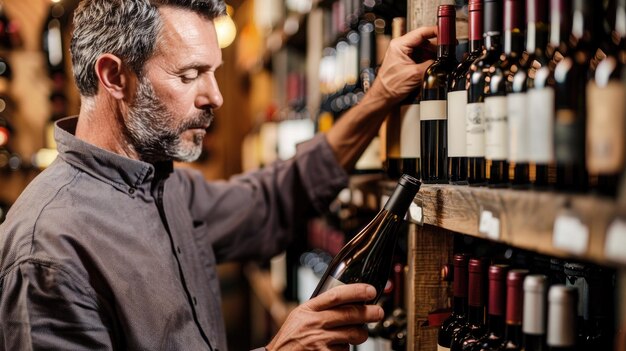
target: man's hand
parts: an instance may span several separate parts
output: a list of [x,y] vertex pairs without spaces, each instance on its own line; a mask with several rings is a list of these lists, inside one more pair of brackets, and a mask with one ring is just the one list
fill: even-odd
[[265,348],[269,351],[307,350],[349,350],[349,344],[359,344],[365,342],[368,336],[364,324],[381,320],[384,314],[381,307],[374,305],[365,305],[364,302],[372,300],[376,295],[376,291],[372,286],[365,284],[349,284],[334,288],[302,304],[292,311],[285,322],[269,345]]
[[390,103],[398,102],[419,85],[421,84],[425,70],[432,64],[433,60],[429,59],[422,62],[416,63],[412,57],[415,53],[421,58],[433,58],[436,51],[436,46],[429,41],[437,36],[437,26],[431,27],[421,27],[391,41],[384,58],[383,62],[371,89],[371,94],[382,96]]

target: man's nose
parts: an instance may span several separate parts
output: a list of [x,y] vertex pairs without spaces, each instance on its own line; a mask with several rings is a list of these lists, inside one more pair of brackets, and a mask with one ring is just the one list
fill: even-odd
[[196,99],[196,108],[201,109],[205,109],[209,108],[213,109],[217,109],[222,106],[223,102],[223,97],[221,93],[217,81],[212,73],[203,83],[203,84]]

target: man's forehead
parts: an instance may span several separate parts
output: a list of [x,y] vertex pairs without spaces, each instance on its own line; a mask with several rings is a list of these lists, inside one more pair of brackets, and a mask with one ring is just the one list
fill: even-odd
[[213,21],[193,11],[170,6],[164,6],[159,8],[162,25],[158,41],[158,50],[164,53],[171,54],[179,54],[186,55],[192,53],[200,55],[206,54],[221,55],[214,26]]

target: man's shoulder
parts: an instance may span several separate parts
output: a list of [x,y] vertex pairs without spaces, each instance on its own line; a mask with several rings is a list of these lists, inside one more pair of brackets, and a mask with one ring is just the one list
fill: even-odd
[[[62,190],[70,186],[79,173],[67,164],[55,162],[52,166],[45,170],[32,180],[20,195],[9,211],[5,221],[0,227],[0,246],[1,262],[0,269],[5,269],[10,263],[33,253],[33,242],[38,225],[48,208],[62,202],[58,197],[63,197]],[[68,209],[61,213],[57,212],[51,216],[58,221],[67,220],[73,212]]]

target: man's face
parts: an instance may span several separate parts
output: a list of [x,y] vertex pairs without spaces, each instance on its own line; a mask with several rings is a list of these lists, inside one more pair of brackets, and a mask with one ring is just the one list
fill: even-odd
[[163,25],[155,54],[145,63],[143,75],[139,80],[135,94],[129,105],[126,124],[130,140],[142,160],[150,162],[165,160],[190,161],[196,160],[200,156],[202,141],[213,118],[213,109],[221,107],[222,99],[215,77],[215,71],[221,64],[221,55],[213,23],[190,11],[168,7],[160,9]]

